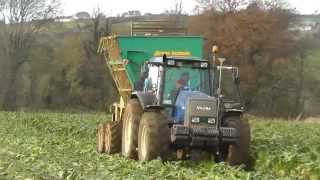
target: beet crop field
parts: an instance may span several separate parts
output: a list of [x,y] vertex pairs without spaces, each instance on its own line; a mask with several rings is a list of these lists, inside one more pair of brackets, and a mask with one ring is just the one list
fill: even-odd
[[124,158],[119,155],[110,156],[98,154],[95,149],[96,137],[96,128],[98,123],[108,119],[109,115],[97,114],[35,113],[20,113],[0,112],[0,179],[36,180],[47,179],[135,179],[220,179],[291,179],[320,180],[320,124],[314,123],[292,122],[280,120],[272,120],[250,117],[252,135],[251,154],[255,162],[252,170],[246,171],[239,167],[231,167],[225,164],[211,161],[194,162],[188,161],[180,161],[162,162],[158,160],[142,163]]

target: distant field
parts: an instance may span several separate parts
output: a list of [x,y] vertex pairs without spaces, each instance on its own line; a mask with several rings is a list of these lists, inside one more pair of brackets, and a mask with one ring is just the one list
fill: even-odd
[[154,161],[146,163],[141,163],[124,158],[118,155],[113,156],[101,155],[95,152],[96,130],[96,124],[109,118],[105,115],[42,113],[9,113],[1,112],[0,117],[0,179],[72,179],[197,179],[309,179],[316,180],[320,179],[320,123],[292,123],[280,120],[252,119],[250,121],[252,128],[252,156],[256,161],[253,171],[245,171],[238,167],[230,167],[224,164],[219,164],[209,161],[198,163],[187,161],[166,162]]

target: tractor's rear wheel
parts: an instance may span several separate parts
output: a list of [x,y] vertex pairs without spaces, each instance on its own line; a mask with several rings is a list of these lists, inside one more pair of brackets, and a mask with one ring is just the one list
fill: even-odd
[[121,150],[121,146],[122,122],[120,121],[116,121],[114,122],[108,122],[105,126],[105,152],[108,154],[112,154],[119,153]]
[[126,157],[132,158],[133,159],[137,159],[137,151],[138,139],[139,125],[142,113],[143,112],[139,102],[137,99],[131,99],[127,104],[123,117],[122,141],[122,149],[121,147],[122,154]]
[[104,153],[105,151],[105,127],[106,123],[102,123],[100,124],[99,125],[97,131],[97,152],[100,153]]
[[155,159],[159,157],[162,159],[166,159],[168,155],[169,151],[170,137],[170,130],[168,124],[168,122],[165,116],[159,112],[145,112],[142,117],[139,128],[138,152],[138,156],[140,161],[149,161]]
[[233,127],[237,129],[239,133],[240,136],[236,142],[237,143],[230,144],[225,147],[225,152],[223,152],[224,158],[227,163],[233,166],[236,165],[240,165],[242,164],[245,165],[247,169],[251,166],[251,162],[249,150],[250,150],[250,138],[251,140],[250,127],[248,121],[240,118],[239,116],[232,116],[228,117],[224,120],[229,127]]

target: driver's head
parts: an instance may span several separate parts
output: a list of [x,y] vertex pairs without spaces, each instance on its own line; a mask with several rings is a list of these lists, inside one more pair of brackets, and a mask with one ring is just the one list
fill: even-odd
[[183,85],[187,84],[188,80],[189,82],[189,73],[188,72],[185,72],[181,75],[180,79],[181,83],[185,84]]

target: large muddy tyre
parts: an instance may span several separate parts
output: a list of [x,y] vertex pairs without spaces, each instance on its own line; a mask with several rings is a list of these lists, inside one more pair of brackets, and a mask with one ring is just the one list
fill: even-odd
[[114,122],[108,122],[105,126],[105,153],[110,154],[120,153],[121,151],[121,142],[122,126],[122,122],[120,121],[116,121]]
[[229,127],[233,127],[237,129],[239,133],[239,137],[236,143],[230,144],[227,146],[225,148],[224,156],[227,163],[233,166],[235,165],[239,165],[243,164],[246,168],[250,168],[251,164],[250,153],[249,154],[250,148],[250,139],[251,141],[250,127],[248,121],[240,118],[239,116],[231,116],[229,117],[228,117],[224,120],[228,126]]
[[138,100],[136,99],[131,99],[127,104],[123,117],[122,139],[122,146],[121,151],[123,156],[128,157],[133,159],[137,159],[137,153],[138,139],[139,125],[141,117],[143,111]]
[[139,161],[148,161],[159,158],[163,160],[167,159],[169,155],[170,135],[170,129],[168,125],[168,122],[165,116],[159,112],[145,112],[142,117],[139,128],[138,153]]
[[96,148],[98,153],[104,153],[105,151],[105,127],[106,123],[102,123],[98,125],[97,134],[97,141]]

